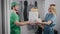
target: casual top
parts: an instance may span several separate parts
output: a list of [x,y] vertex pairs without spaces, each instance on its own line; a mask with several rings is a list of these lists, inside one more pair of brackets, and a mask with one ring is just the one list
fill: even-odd
[[47,13],[45,17],[45,21],[48,22],[50,20],[53,22],[49,25],[45,25],[44,28],[43,32],[45,32],[42,34],[54,34],[53,26],[55,26],[55,23],[54,23],[56,19],[56,15],[54,15],[51,13]]
[[11,11],[10,20],[10,31],[11,29],[10,34],[20,34],[20,26],[17,26],[15,23],[16,20],[20,21],[19,20],[19,18],[17,14],[13,11],[12,13]]
[[48,22],[50,20],[53,22],[49,25],[47,26],[51,27],[56,25],[54,23],[56,19],[56,15],[54,15],[51,13],[47,13],[45,17],[45,21]]

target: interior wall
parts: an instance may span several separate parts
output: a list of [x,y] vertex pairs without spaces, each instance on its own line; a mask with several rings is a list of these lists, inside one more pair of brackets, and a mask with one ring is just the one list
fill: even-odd
[[57,19],[56,24],[56,29],[58,30],[58,34],[60,34],[60,3],[59,5],[60,1],[60,0],[56,0],[56,2],[57,8],[56,6],[57,10],[57,17],[56,21]]

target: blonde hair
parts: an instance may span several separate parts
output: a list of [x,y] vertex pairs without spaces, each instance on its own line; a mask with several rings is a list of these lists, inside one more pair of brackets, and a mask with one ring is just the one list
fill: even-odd
[[56,14],[56,8],[52,8],[55,14]]
[[53,14],[56,14],[56,5],[55,4],[51,4],[50,7],[53,11]]
[[50,6],[57,6],[54,4],[50,4]]

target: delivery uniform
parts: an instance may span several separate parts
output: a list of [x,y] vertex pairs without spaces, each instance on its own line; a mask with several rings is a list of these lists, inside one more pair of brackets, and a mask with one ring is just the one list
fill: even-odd
[[19,20],[19,18],[17,14],[13,11],[12,12],[10,16],[10,34],[20,34],[21,30],[20,32],[20,26],[17,26],[15,23],[16,20],[20,21]]
[[[18,15],[14,11],[11,11],[11,14],[10,14],[10,34],[20,34],[21,31],[20,31],[20,26],[18,26],[15,24],[16,19],[18,22],[19,20],[21,21]],[[19,5],[16,2],[13,2],[11,3],[11,6],[13,8],[14,6]],[[13,10],[13,9],[12,9]]]

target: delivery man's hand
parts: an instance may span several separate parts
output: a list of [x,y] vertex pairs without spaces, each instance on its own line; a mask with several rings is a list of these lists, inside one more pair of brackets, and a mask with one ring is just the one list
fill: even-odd
[[35,22],[29,21],[25,22],[29,25],[35,25]]
[[30,21],[26,21],[26,24],[29,25],[30,25]]

